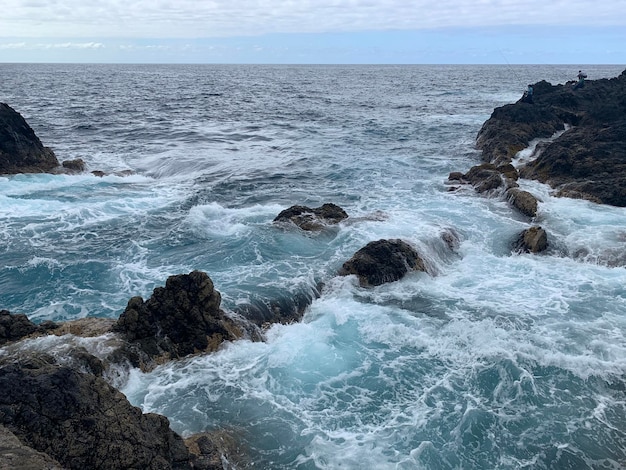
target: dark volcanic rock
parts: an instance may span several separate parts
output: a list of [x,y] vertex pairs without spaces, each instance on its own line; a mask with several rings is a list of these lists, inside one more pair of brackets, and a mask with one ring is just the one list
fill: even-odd
[[29,320],[26,315],[20,314],[12,314],[5,310],[0,310],[0,345],[4,344],[8,342],[15,341],[39,331],[39,327]]
[[401,240],[381,240],[370,242],[354,254],[352,258],[343,264],[339,274],[344,275],[356,274],[362,286],[373,286],[399,280],[410,271],[426,271],[424,261],[412,246]]
[[63,468],[60,463],[49,456],[23,444],[15,435],[5,427],[0,424],[0,469],[13,470],[62,470]]
[[132,298],[113,329],[121,334],[129,341],[136,344],[151,359],[163,357],[170,359],[181,357],[198,352],[216,350],[223,341],[239,339],[244,333],[241,327],[230,318],[220,309],[221,297],[207,274],[199,271],[194,271],[189,274],[172,276],[167,279],[165,287],[157,287],[150,298],[145,303],[141,297]]
[[485,122],[477,136],[477,147],[482,150],[484,161],[492,163],[508,162],[520,150],[528,146],[532,139],[553,136],[556,131],[565,129],[564,124],[574,126],[552,141],[542,145],[539,156],[520,170],[521,177],[537,179],[559,189],[566,189],[560,194],[571,195],[626,208],[626,70],[620,76],[616,78],[586,81],[584,88],[574,90],[570,85],[552,85],[544,81],[535,84],[534,104],[518,102],[495,109],[491,117]]
[[310,208],[306,206],[294,205],[282,211],[274,220],[274,222],[292,222],[303,230],[310,231],[320,230],[329,225],[336,224],[342,220],[347,218],[348,214],[340,207],[331,203],[327,203],[317,208]]
[[539,226],[534,226],[525,230],[524,230],[513,244],[513,251],[524,253],[538,253],[547,249],[548,244],[547,235],[544,229]]
[[154,414],[142,414],[141,410],[130,405],[125,396],[98,377],[90,374],[84,374],[67,367],[56,365],[48,356],[29,356],[17,362],[5,363],[0,368],[0,422],[24,444],[55,459],[66,468],[79,470],[88,469],[190,469],[190,455],[181,437],[171,431],[167,418]]
[[621,121],[605,127],[591,126],[574,128],[564,133],[560,138],[546,146],[537,159],[521,170],[522,176],[534,179],[581,194],[584,198],[622,207],[626,207],[626,117]]
[[51,149],[44,147],[34,132],[21,115],[5,103],[0,103],[0,174],[31,173],[47,172],[58,166],[59,162]]

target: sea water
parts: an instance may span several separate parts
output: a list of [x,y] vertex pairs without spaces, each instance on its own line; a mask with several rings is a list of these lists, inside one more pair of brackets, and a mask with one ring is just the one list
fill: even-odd
[[[19,111],[60,160],[82,158],[90,169],[107,174],[0,176],[0,308],[27,314],[35,321],[119,316],[131,296],[147,297],[171,275],[203,269],[211,276],[229,313],[245,304],[319,293],[299,323],[268,328],[265,342],[239,341],[224,345],[220,351],[166,364],[147,374],[133,370],[121,387],[133,405],[168,416],[173,429],[185,436],[196,432],[220,430],[235,437],[247,458],[238,462],[240,468],[285,469],[619,469],[626,464],[626,209],[555,197],[548,186],[523,180],[521,186],[541,198],[536,222],[548,231],[550,249],[544,254],[511,254],[511,242],[531,221],[513,211],[502,197],[477,195],[470,187],[451,192],[445,182],[450,171],[466,171],[481,160],[474,137],[495,107],[518,100],[527,84],[545,79],[555,84],[572,80],[580,66],[379,66],[55,65],[1,64],[0,99]],[[337,269],[360,247],[380,238],[400,238],[413,244],[426,259],[430,273],[412,273],[401,281],[363,289],[352,277],[336,277]],[[273,225],[272,219],[293,203],[316,207],[326,202],[338,203],[351,216],[346,222],[318,234]],[[624,66],[587,66],[589,79],[617,76]],[[454,233],[460,241],[454,254],[443,245],[441,233]]]

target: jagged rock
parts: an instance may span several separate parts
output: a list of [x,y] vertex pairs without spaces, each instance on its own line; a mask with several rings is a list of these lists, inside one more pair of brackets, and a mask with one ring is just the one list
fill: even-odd
[[241,338],[244,334],[242,327],[229,317],[220,309],[221,297],[207,274],[199,271],[194,271],[189,274],[176,275],[168,278],[164,287],[155,288],[151,297],[146,302],[140,297],[131,298],[113,330],[123,335],[125,339],[135,344],[151,359],[163,357],[167,359],[177,358],[199,352],[216,350],[222,342]]
[[39,327],[29,320],[25,314],[12,314],[6,310],[0,310],[0,345],[4,344],[8,342],[15,341],[39,331]]
[[534,217],[537,215],[538,205],[538,200],[534,195],[527,191],[521,190],[517,188],[512,188],[507,191],[507,194],[510,204],[517,209],[523,214],[529,217]]
[[0,174],[33,173],[49,172],[60,164],[51,149],[43,146],[33,130],[19,113],[5,103],[0,103]]
[[86,171],[86,166],[83,160],[79,158],[79,159],[70,160],[66,160],[62,162],[62,167],[72,173],[80,173]]
[[534,104],[522,103],[510,104],[495,109],[491,116],[483,125],[477,137],[477,147],[482,150],[483,161],[497,164],[510,161],[517,152],[526,147],[533,139],[551,137],[567,124],[573,127],[553,140],[542,145],[538,157],[520,169],[520,176],[546,182],[555,188],[567,188],[561,195],[571,195],[626,208],[626,69],[619,77],[610,79],[586,80],[584,88],[575,90],[569,85],[552,85],[544,81],[534,84]]
[[[513,157],[521,150],[527,147],[532,139],[541,137],[548,138],[558,131],[564,129],[564,121],[558,114],[537,104],[517,103],[503,106],[495,109],[489,119],[484,123],[477,136],[477,148],[483,151],[483,161],[500,165],[510,163]],[[539,86],[535,84],[535,102],[538,102],[538,95],[542,95]]]
[[64,470],[60,463],[51,457],[32,448],[23,444],[15,435],[5,427],[0,424],[0,469],[13,470]]
[[548,245],[547,234],[545,230],[539,226],[534,226],[525,230],[524,230],[513,244],[513,251],[523,253],[538,253],[546,250]]
[[171,430],[167,418],[154,414],[142,414],[141,410],[130,405],[125,396],[99,377],[55,364],[51,357],[43,355],[37,356],[33,355],[2,364],[0,370],[0,422],[24,444],[55,459],[65,468],[81,470],[86,469],[191,469],[190,456],[181,437]]
[[342,220],[347,218],[348,214],[340,207],[331,203],[327,203],[317,208],[310,208],[306,206],[294,205],[282,211],[274,220],[274,222],[292,222],[303,230],[308,231],[316,231],[325,228],[326,226],[336,224]]
[[[575,192],[587,199],[626,208],[626,117],[621,121],[605,126],[576,127],[566,132],[558,139],[545,146],[538,158],[521,170],[524,177],[535,179],[549,184],[554,187],[566,187],[570,194]],[[626,104],[623,111],[626,116]],[[626,103],[626,92],[623,99]]]
[[421,257],[411,245],[399,239],[387,240],[372,241],[356,252],[351,259],[344,263],[339,272],[340,275],[357,275],[361,286],[374,286],[399,280],[410,271],[426,271],[426,267]]

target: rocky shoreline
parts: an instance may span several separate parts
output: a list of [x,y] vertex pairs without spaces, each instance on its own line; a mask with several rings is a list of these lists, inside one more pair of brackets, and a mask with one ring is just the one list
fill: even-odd
[[[35,325],[26,315],[0,310],[0,468],[47,469],[228,469],[246,461],[245,451],[239,448],[236,438],[223,431],[195,435],[185,439],[170,429],[168,418],[135,408],[115,387],[124,371],[134,367],[146,371],[166,362],[218,350],[224,343],[240,340],[263,341],[263,331],[269,324],[299,322],[307,307],[324,289],[320,284],[311,291],[287,300],[276,299],[261,305],[242,305],[228,312],[221,308],[221,296],[206,273],[195,271],[170,277],[147,298],[132,297],[118,319],[89,318],[58,324],[50,321]],[[549,247],[546,231],[531,222],[536,218],[540,201],[532,194],[519,188],[519,178],[531,178],[550,184],[557,194],[626,208],[626,69],[618,78],[587,81],[585,87],[574,90],[571,84],[552,85],[544,81],[535,84],[533,104],[523,101],[497,108],[478,133],[477,146],[482,152],[483,162],[464,173],[451,173],[447,181],[452,191],[469,184],[478,192],[504,198],[531,223],[515,240],[511,240],[511,251],[538,253]],[[0,102],[0,173],[47,172],[86,172],[83,161],[59,162],[51,149],[44,147],[23,118],[9,106]],[[336,275],[353,275],[363,288],[398,280],[413,271],[436,275],[426,258],[408,242],[400,239],[371,241],[341,266]],[[332,230],[334,226],[351,220],[340,206],[325,204],[320,207],[293,206],[281,212],[273,221],[277,229],[312,231]],[[461,240],[453,229],[445,228],[435,242],[447,253],[456,253]],[[538,139],[545,139],[537,145],[530,161],[519,162],[517,154]],[[98,353],[86,347],[87,340],[99,344]]]
[[[590,200],[595,203],[626,207],[626,69],[617,78],[588,80],[583,87],[574,88],[574,83],[553,85],[545,81],[535,82],[532,102],[522,99],[515,103],[496,108],[477,134],[476,147],[481,150],[483,163],[473,167],[466,173],[454,172],[449,175],[448,182],[452,191],[465,184],[473,186],[477,192],[505,198],[515,210],[532,220],[536,217],[539,201],[536,196],[519,188],[518,178],[538,180],[551,186],[556,196]],[[538,252],[548,248],[544,230],[540,237],[528,237],[526,231],[513,243],[514,251]],[[529,159],[519,160],[519,151],[534,147]],[[541,227],[531,226],[532,232],[542,231]],[[533,240],[541,240],[537,243],[525,244]]]

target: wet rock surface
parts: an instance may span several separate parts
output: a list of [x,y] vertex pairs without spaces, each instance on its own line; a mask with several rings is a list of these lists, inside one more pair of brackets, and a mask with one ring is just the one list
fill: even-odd
[[245,333],[240,325],[229,317],[220,309],[221,297],[206,272],[194,271],[190,273],[172,276],[167,279],[165,287],[157,287],[146,302],[140,297],[132,297],[113,330],[135,345],[151,359],[163,358],[167,360],[181,357],[199,352],[216,350],[222,342],[241,338]]
[[[542,145],[538,157],[520,169],[520,175],[525,178],[536,179],[563,190],[561,194],[565,196],[573,195],[599,202],[622,207],[626,206],[626,70],[620,76],[612,79],[588,80],[583,88],[573,89],[572,84],[554,85],[543,81],[534,85],[534,104],[520,102],[496,108],[489,119],[485,122],[477,136],[477,147],[481,149],[484,162],[498,164],[509,163],[516,153],[529,145],[533,139],[551,137],[558,131],[565,131],[555,139]],[[572,127],[565,130],[565,125]]]
[[513,243],[513,251],[519,253],[539,253],[546,250],[548,246],[548,240],[546,231],[541,226],[534,226],[523,231]]
[[[56,364],[51,357],[42,354],[23,357],[18,360],[5,361],[0,367],[0,423],[26,447],[34,449],[44,459],[56,460],[66,469],[191,469],[190,455],[181,437],[171,430],[167,418],[154,414],[142,414],[141,409],[131,406],[125,396],[99,377]],[[0,463],[7,463],[3,455]]]
[[296,205],[290,207],[279,213],[273,222],[291,222],[303,230],[308,231],[318,231],[323,229],[330,225],[336,224],[342,220],[348,218],[348,214],[339,206],[331,203],[327,203],[317,208],[311,208],[306,206]]
[[60,165],[53,151],[49,147],[44,147],[32,129],[21,115],[7,104],[0,102],[0,174],[34,173],[48,172]]
[[361,286],[375,286],[399,280],[411,271],[427,271],[424,262],[417,251],[409,244],[399,239],[387,240],[372,241],[356,252],[351,259],[345,262],[339,272],[342,276],[354,274],[358,277]]

